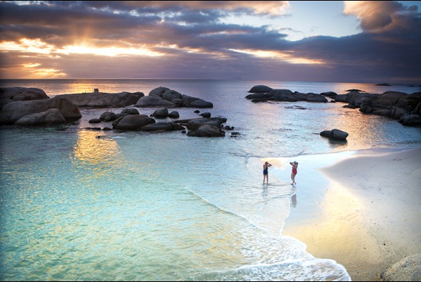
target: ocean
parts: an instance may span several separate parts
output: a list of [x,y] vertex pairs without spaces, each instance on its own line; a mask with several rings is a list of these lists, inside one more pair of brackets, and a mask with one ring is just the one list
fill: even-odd
[[[51,97],[61,94],[92,92],[95,87],[102,92],[142,92],[146,95],[154,88],[164,86],[184,94],[205,99],[213,103],[215,108],[200,110],[227,118],[227,124],[241,135],[230,138],[230,132],[223,138],[194,138],[177,131],[162,133],[95,131],[84,129],[91,126],[88,121],[106,111],[120,113],[122,109],[81,109],[82,119],[75,123],[53,127],[22,127],[4,126],[0,127],[1,179],[0,202],[0,280],[351,280],[345,267],[330,258],[318,258],[307,252],[305,243],[282,233],[284,226],[301,201],[296,202],[297,191],[320,188],[311,186],[311,180],[299,182],[295,188],[290,185],[289,161],[300,160],[300,177],[315,175],[311,162],[318,158],[319,165],[331,163],[332,155],[349,154],[356,150],[376,148],[416,147],[421,145],[421,128],[403,126],[395,120],[361,113],[356,109],[345,109],[341,103],[253,103],[245,98],[252,86],[262,84],[275,88],[317,93],[332,91],[342,94],[352,87],[372,93],[382,93],[389,90],[416,93],[420,88],[400,85],[390,87],[352,83],[198,80],[0,80],[0,87],[40,87]],[[348,143],[335,143],[319,136],[320,131],[337,128],[349,132]],[[262,185],[262,166],[264,159],[271,162],[269,185]],[[178,109],[181,118],[198,117],[193,109]],[[155,109],[138,109],[141,114],[151,114]],[[102,122],[101,127],[111,126]]]

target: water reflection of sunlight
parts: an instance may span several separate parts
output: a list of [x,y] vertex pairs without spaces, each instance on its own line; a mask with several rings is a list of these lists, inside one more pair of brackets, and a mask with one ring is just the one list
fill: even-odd
[[[342,147],[346,146],[350,149],[357,148],[364,148],[374,143],[384,140],[384,135],[382,123],[384,123],[384,118],[370,115],[371,116],[365,115],[357,109],[340,109],[332,108],[332,111],[336,112],[335,118],[329,120],[327,127],[330,130],[336,128],[347,132],[349,135],[347,139],[347,143],[331,143],[331,147]],[[340,113],[336,113],[339,109]]]
[[74,154],[75,158],[81,161],[86,163],[95,165],[96,164],[108,162],[115,159],[119,155],[119,151],[118,146],[115,140],[107,138],[97,138],[97,136],[101,136],[98,132],[83,130],[78,133],[79,137],[77,143],[74,148]]
[[106,90],[104,89],[100,89],[97,83],[92,83],[92,81],[87,81],[86,83],[82,83],[82,82],[78,80],[77,83],[69,83],[67,88],[69,89],[68,92],[69,93],[61,93],[64,94],[69,94],[86,93],[90,93],[94,92],[94,89],[97,88],[102,92]]

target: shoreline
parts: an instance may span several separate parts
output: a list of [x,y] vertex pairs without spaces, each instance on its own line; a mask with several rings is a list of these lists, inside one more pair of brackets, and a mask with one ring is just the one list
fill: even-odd
[[[329,154],[316,164],[300,172],[299,168],[297,191],[298,198],[302,200],[290,199],[299,209],[291,209],[290,218],[286,219],[283,235],[288,235],[298,239],[307,245],[307,252],[318,258],[332,259],[346,268],[352,280],[365,280],[374,281],[380,279],[380,274],[404,257],[421,252],[421,236],[419,232],[421,228],[421,195],[419,185],[421,181],[421,146],[410,148],[402,148],[370,149]],[[320,159],[317,155],[303,160],[303,165],[308,165],[308,160]]]

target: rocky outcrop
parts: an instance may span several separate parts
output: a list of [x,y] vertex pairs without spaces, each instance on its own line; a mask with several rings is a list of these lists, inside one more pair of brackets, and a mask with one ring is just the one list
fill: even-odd
[[225,131],[220,126],[228,120],[225,118],[215,117],[217,118],[200,118],[181,121],[176,122],[182,123],[187,121],[186,125],[189,131],[187,134],[188,136],[203,137],[221,137],[225,136]]
[[135,107],[163,107],[172,108],[176,107],[176,104],[169,101],[163,100],[162,98],[154,96],[146,96],[139,99],[136,104]]
[[283,89],[274,89],[264,93],[250,94],[245,97],[255,103],[262,102],[272,101],[276,101],[283,102],[281,101],[292,102],[302,101],[311,102],[320,102],[325,103],[329,101],[325,97],[318,94],[310,93],[305,94],[297,92],[292,92],[291,90]]
[[185,128],[179,124],[171,122],[158,122],[156,123],[152,123],[144,126],[139,129],[142,131],[173,131],[182,130]]
[[203,108],[212,108],[213,104],[202,99],[184,95],[174,90],[164,87],[159,87],[150,91],[149,95],[141,98],[136,104],[136,107],[164,107],[169,108],[180,107]]
[[45,92],[41,89],[35,88],[13,87],[8,87],[4,88],[0,88],[0,109],[5,105],[12,102],[16,101],[20,101],[37,100],[49,99],[49,98]]
[[54,108],[43,112],[25,115],[14,123],[16,125],[26,126],[41,125],[50,125],[55,124],[64,123],[67,121],[66,120],[59,109]]
[[[15,124],[19,120],[25,116],[40,113],[44,113],[51,109],[58,109],[65,120],[66,121],[76,120],[82,118],[78,107],[67,99],[60,97],[55,97],[51,99],[34,100],[28,101],[18,101],[9,103],[3,106],[2,111],[2,115],[8,116],[10,124]],[[49,120],[49,117],[53,116],[52,112],[48,112],[47,116],[44,116],[44,120]],[[31,120],[35,120],[37,118],[33,117],[29,117]],[[43,120],[40,116],[39,115],[40,120]],[[42,124],[38,122],[37,124]]]
[[225,132],[219,127],[211,124],[205,124],[194,130],[190,131],[186,134],[189,136],[202,137],[221,137],[225,136]]
[[252,93],[266,93],[272,91],[273,89],[267,86],[263,85],[257,85],[255,86],[254,86],[247,92]]
[[127,115],[122,117],[121,117],[113,122],[112,124],[114,129],[125,130],[140,130],[142,127],[152,123],[155,123],[155,120],[151,118],[146,115]]
[[337,129],[334,129],[329,131],[330,130],[322,131],[320,134],[320,136],[329,138],[329,139],[346,141],[346,137],[347,138],[349,134],[348,133]]
[[399,120],[402,124],[407,125],[421,125],[421,122],[418,121],[421,120],[421,92],[410,94],[399,92],[388,91],[380,95],[363,99],[360,109],[360,111],[364,113],[384,116],[392,118]]
[[319,94],[322,96],[333,98],[337,96],[338,94],[332,91],[327,91],[329,92],[323,92]]
[[142,92],[128,93],[130,92],[112,93],[107,93],[97,92],[95,93],[69,94],[59,95],[55,97],[62,97],[67,99],[77,106],[82,107],[93,107],[97,108],[118,107],[123,107],[136,104],[140,98],[144,97],[144,94]]
[[381,275],[381,279],[384,281],[421,281],[421,254],[416,254],[405,258],[393,265],[383,273]]
[[356,91],[350,91],[350,93],[346,94],[342,94],[338,95],[333,98],[336,102],[339,102],[348,103],[347,107],[350,108],[360,108],[362,103],[364,99],[368,98],[369,99],[376,98],[380,96],[380,94],[360,93],[362,92]]

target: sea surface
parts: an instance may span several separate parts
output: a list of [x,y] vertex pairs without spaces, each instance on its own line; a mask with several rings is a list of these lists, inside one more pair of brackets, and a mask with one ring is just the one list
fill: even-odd
[[[300,158],[307,161],[299,165],[311,167],[310,161],[316,158],[327,161],[331,155],[374,148],[416,147],[421,145],[421,128],[405,127],[395,120],[378,116],[361,114],[357,109],[344,109],[340,103],[277,102],[256,104],[244,98],[252,86],[262,84],[275,88],[317,93],[332,91],[342,95],[347,89],[356,88],[372,93],[381,93],[391,90],[410,94],[420,89],[398,84],[389,87],[352,83],[198,80],[0,80],[0,87],[41,87],[51,98],[55,95],[98,91],[113,93],[125,91],[149,93],[154,88],[164,86],[184,94],[202,98],[213,103],[215,108],[200,110],[227,118],[227,125],[233,126],[240,136],[215,138],[194,138],[177,131],[164,133],[95,131],[85,129],[92,126],[88,121],[106,111],[120,113],[123,109],[81,109],[82,119],[72,124],[49,127],[24,127],[4,126],[0,127],[0,280],[351,280],[345,267],[330,258],[317,258],[307,252],[305,243],[281,233],[296,204],[294,197],[302,187],[290,185],[290,168],[288,162]],[[319,136],[319,132],[336,128],[349,132],[348,143],[335,143]],[[266,159],[272,162],[269,185],[262,185],[262,164]],[[193,109],[179,108],[181,118],[197,117]],[[155,109],[139,109],[141,114],[151,114]],[[99,127],[112,126],[103,122]],[[319,189],[310,185],[304,189]]]

